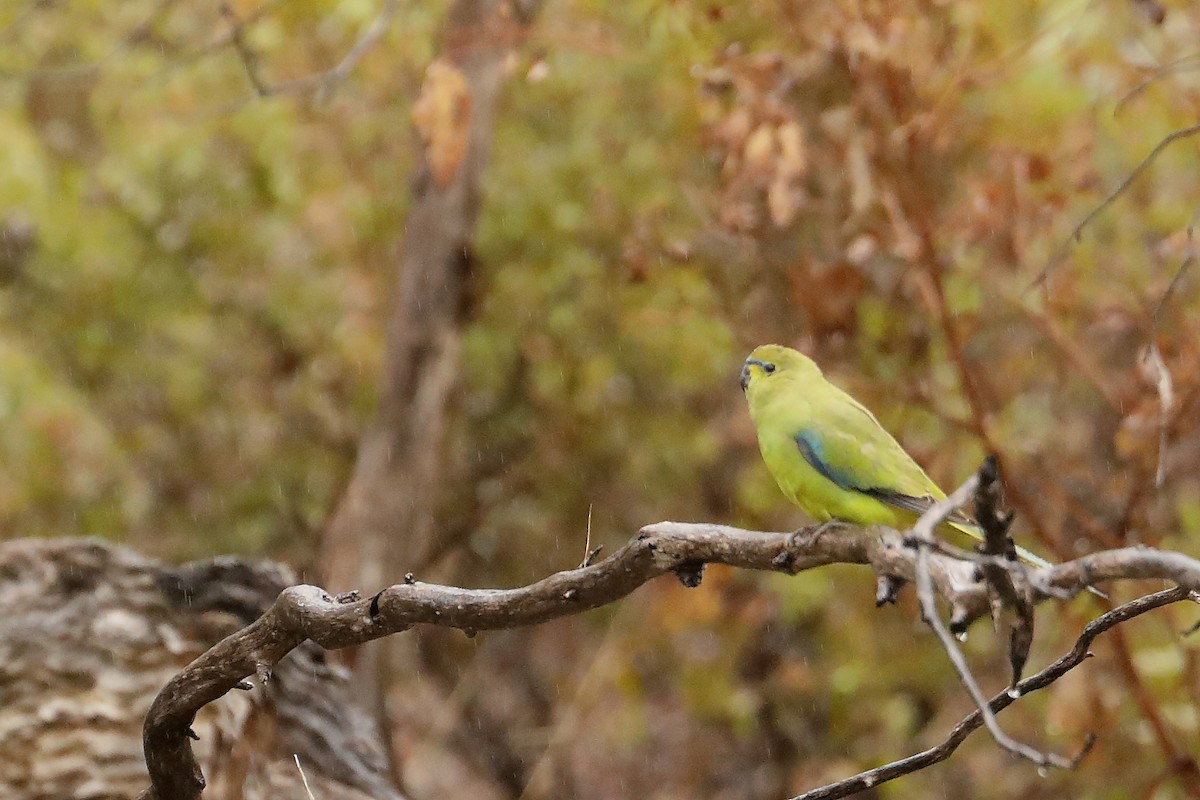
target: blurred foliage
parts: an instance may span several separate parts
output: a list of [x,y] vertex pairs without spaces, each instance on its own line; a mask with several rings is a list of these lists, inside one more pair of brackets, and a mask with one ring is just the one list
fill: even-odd
[[[1200,11],[1178,0],[1156,25],[1140,2],[743,2],[551,2],[513,62],[493,149],[445,488],[447,537],[459,541],[442,572],[470,585],[524,582],[580,561],[586,533],[611,548],[659,518],[702,519],[787,529],[801,523],[761,467],[735,378],[744,352],[766,340],[801,346],[871,408],[945,486],[963,478],[989,448],[1000,451],[1024,539],[1055,556],[1136,541],[1194,552],[1200,529],[1200,280],[1184,274],[1154,323],[1154,311],[1187,253],[1199,203],[1196,138],[1175,142],[1072,244],[1071,231],[1167,135],[1200,117]],[[257,98],[218,6],[181,0],[30,2],[0,8],[0,536],[104,535],[177,560],[222,552],[264,553],[305,564],[346,479],[375,398],[413,151],[412,103],[436,48],[441,3],[403,3],[383,39],[335,91]],[[846,568],[786,578],[712,570],[696,592],[661,581],[612,610],[470,642],[445,632],[425,633],[430,668],[411,680],[429,689],[440,714],[416,716],[405,769],[414,796],[547,797],[778,798],[938,742],[969,704],[911,603],[876,612],[865,572]],[[1177,797],[1167,755],[1200,751],[1200,659],[1179,612],[1137,622],[1081,671],[1006,714],[1005,723],[1028,740],[1070,751],[1090,729],[1102,738],[1079,772],[1041,778],[978,736],[948,763],[881,789],[876,796]],[[336,65],[379,11],[372,2],[240,0],[229,4],[269,83],[301,78]],[[1086,600],[1041,615],[1034,665],[1060,653],[1093,610]],[[967,649],[989,687],[1003,685],[997,637],[980,629]],[[1165,418],[1149,344],[1157,343],[1174,390]],[[496,742],[474,749],[466,730],[491,720]]]

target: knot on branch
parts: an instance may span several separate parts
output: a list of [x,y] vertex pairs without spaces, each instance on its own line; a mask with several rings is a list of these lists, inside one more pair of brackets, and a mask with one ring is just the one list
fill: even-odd
[[905,579],[892,575],[885,574],[877,576],[875,607],[898,603],[899,593],[907,583]]
[[1016,547],[1009,533],[1015,515],[1010,509],[1006,509],[1003,496],[1003,486],[1001,481],[998,462],[995,455],[988,455],[977,472],[978,483],[974,493],[975,518],[984,535],[983,543],[980,549],[983,553],[1017,559]]
[[674,569],[674,573],[682,585],[688,588],[696,588],[701,585],[705,564],[703,561],[691,560],[687,560]]

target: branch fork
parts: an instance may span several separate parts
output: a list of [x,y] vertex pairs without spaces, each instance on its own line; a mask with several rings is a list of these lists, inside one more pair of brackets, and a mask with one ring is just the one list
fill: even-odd
[[937,608],[935,591],[929,563],[935,543],[934,530],[974,497],[977,518],[984,531],[983,554],[992,557],[979,563],[979,572],[988,590],[989,607],[994,623],[998,624],[1004,609],[1013,609],[1017,619],[1011,629],[1009,650],[1012,678],[1007,693],[1013,699],[1020,697],[1020,679],[1033,639],[1033,608],[1031,584],[1025,577],[1024,568],[1016,559],[1016,548],[1008,532],[1013,516],[1000,510],[1000,483],[995,460],[989,456],[980,469],[947,498],[937,502],[919,518],[907,540],[914,543],[916,551],[916,584],[922,619],[933,629],[976,707],[984,725],[1000,747],[1035,763],[1042,769],[1050,767],[1074,769],[1091,746],[1092,733],[1077,757],[1071,758],[1038,750],[1011,737],[1000,727],[991,706],[970,669],[954,635],[965,637],[965,627],[953,633],[942,621]]

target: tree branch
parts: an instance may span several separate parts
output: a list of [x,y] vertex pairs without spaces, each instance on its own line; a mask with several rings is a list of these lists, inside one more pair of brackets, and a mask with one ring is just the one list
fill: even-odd
[[[969,735],[983,725],[983,714],[977,709],[957,724],[942,743],[916,754],[867,771],[835,783],[820,787],[796,797],[791,800],[834,800],[864,791],[880,784],[934,765],[948,758]],[[1046,668],[1020,682],[1017,687],[1019,698],[1052,684],[1092,655],[1088,648],[1098,636],[1120,624],[1157,608],[1187,599],[1192,593],[1184,587],[1178,587],[1136,599],[1104,614],[1087,625],[1072,649]],[[1008,690],[994,696],[987,705],[993,715],[1017,701]],[[1090,738],[1080,756],[1084,755],[1090,745]]]
[[1174,131],[1163,138],[1134,168],[1118,186],[1099,204],[1092,209],[1074,229],[1058,249],[1055,255],[1039,273],[1025,290],[1027,292],[1034,287],[1044,284],[1050,273],[1066,256],[1072,245],[1081,241],[1084,229],[1126,192],[1142,173],[1148,169],[1163,151],[1173,143],[1200,133],[1200,123]]
[[[984,526],[986,537],[984,552],[992,557],[1012,554],[1011,569],[1022,570],[1008,535],[1008,521],[999,517],[996,507],[998,499],[998,477],[994,458],[989,457],[982,468],[947,498],[936,503],[918,519],[911,534],[917,545],[916,584],[923,619],[933,629],[977,708],[983,723],[1000,747],[1044,767],[1073,768],[1078,761],[1037,750],[1009,736],[1000,726],[953,636],[939,616],[929,562],[931,549],[935,542],[934,530],[974,496],[978,507],[989,512],[990,518]],[[993,558],[980,565],[981,574],[994,593],[993,618],[998,618],[1002,605],[1016,608],[1022,621],[1028,625],[1027,636],[1018,636],[1015,629],[1009,657],[1013,664],[1013,677],[1009,692],[1019,698],[1019,680],[1032,638],[1032,607],[1014,586],[1010,571],[997,559]]]
[[[289,586],[261,618],[215,645],[176,676],[160,691],[147,716],[142,736],[152,786],[140,795],[145,800],[197,800],[205,784],[191,748],[189,725],[199,710],[252,676],[269,681],[272,666],[307,638],[328,650],[360,644],[425,623],[472,632],[532,625],[618,601],[653,578],[675,571],[690,581],[698,576],[697,564],[720,563],[741,568],[793,573],[835,563],[869,564],[876,574],[912,581],[916,576],[916,553],[895,530],[836,524],[806,528],[793,533],[749,531],[715,524],[662,522],[642,529],[630,542],[608,558],[594,565],[557,573],[527,586],[511,589],[468,589],[424,583],[414,580],[389,587],[370,598],[332,597],[316,586]],[[1200,587],[1200,561],[1178,553],[1135,547],[1097,553],[1045,570],[1031,570],[1031,591],[1035,603],[1064,592],[1076,593],[1090,582],[1123,578],[1160,578],[1181,584],[1179,600]],[[988,593],[973,563],[930,552],[927,563],[932,586],[950,605],[955,625],[965,625],[990,611]],[[1046,685],[1036,675],[1018,685],[1022,693]],[[1010,700],[991,700],[993,709],[1005,707]]]
[[1200,68],[1200,53],[1192,53],[1169,62],[1154,70],[1149,76],[1123,95],[1114,106],[1113,113],[1114,118],[1120,115],[1126,105],[1142,93],[1153,84],[1179,72]]
[[266,81],[261,75],[260,58],[245,39],[244,32],[246,22],[238,20],[231,6],[224,4],[220,7],[220,12],[230,24],[229,41],[242,63],[257,98],[315,91],[319,100],[327,100],[350,75],[365,55],[385,34],[398,8],[398,0],[383,0],[379,12],[344,56],[335,66],[317,73],[273,84]]

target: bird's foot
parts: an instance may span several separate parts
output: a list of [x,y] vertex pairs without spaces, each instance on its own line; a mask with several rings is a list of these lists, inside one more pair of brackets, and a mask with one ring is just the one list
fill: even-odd
[[773,560],[773,565],[782,571],[794,574],[795,570],[793,568],[798,554],[810,549],[816,544],[822,535],[838,527],[842,523],[830,520],[815,526],[801,528],[789,534],[784,547]]
[[788,543],[790,547],[796,547],[800,546],[802,542],[807,541],[810,545],[816,542],[824,535],[833,531],[842,526],[843,523],[837,520],[827,520],[815,526],[808,526],[794,531],[789,537]]

